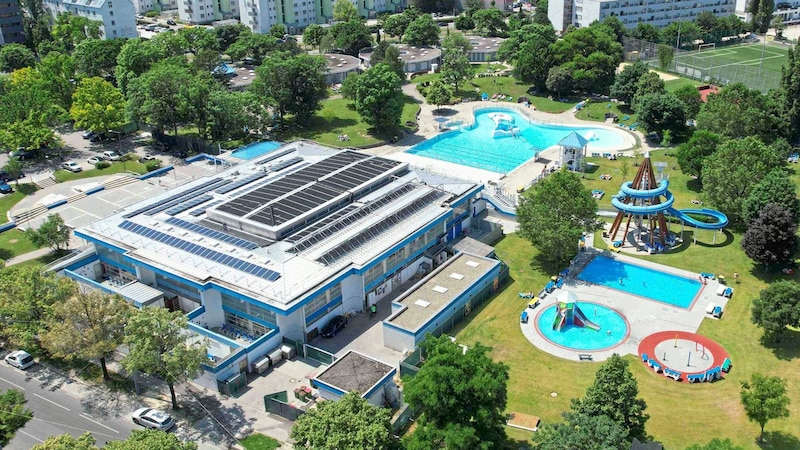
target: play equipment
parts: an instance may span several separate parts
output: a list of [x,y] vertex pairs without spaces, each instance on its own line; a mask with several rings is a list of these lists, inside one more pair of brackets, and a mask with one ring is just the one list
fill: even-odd
[[513,117],[508,114],[499,112],[487,114],[489,118],[495,122],[495,128],[493,131],[493,138],[512,136],[517,136],[520,132],[519,127],[515,126],[515,121]]
[[[577,327],[583,327],[598,331],[600,330],[600,326],[588,320],[584,314],[574,301],[560,301],[556,304],[557,312],[553,325],[554,330],[560,331],[569,324]],[[571,300],[576,297],[571,293],[566,293],[567,300]]]
[[[675,200],[672,193],[668,190],[669,180],[664,178],[657,182],[648,151],[644,157],[642,164],[631,182],[625,182],[621,185],[620,192],[611,199],[612,205],[619,211],[610,229],[612,242],[616,241],[616,237],[621,227],[624,218],[628,217],[623,236],[627,236],[632,219],[636,218],[635,225],[641,225],[645,220],[649,222],[649,249],[658,250],[655,240],[657,233],[661,250],[665,246],[674,244],[674,240],[669,235],[664,214],[671,215],[686,224],[701,229],[717,230],[725,227],[728,223],[728,217],[721,212],[709,209],[696,209],[678,210],[672,207]],[[697,220],[694,216],[704,216],[712,218],[714,222],[705,222]]]

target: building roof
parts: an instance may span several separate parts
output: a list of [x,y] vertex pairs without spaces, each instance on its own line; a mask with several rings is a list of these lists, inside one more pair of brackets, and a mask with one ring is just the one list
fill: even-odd
[[492,53],[497,51],[502,43],[506,40],[505,38],[493,37],[470,36],[466,36],[469,41],[472,48],[469,52],[484,53]]
[[576,132],[573,131],[568,135],[558,142],[558,145],[564,147],[569,148],[573,148],[582,149],[588,144],[588,140],[583,137]]
[[405,44],[397,44],[400,53],[399,58],[405,63],[410,63],[418,61],[429,61],[441,57],[441,51],[439,48],[431,47],[418,47]]
[[486,244],[471,237],[467,236],[455,243],[452,247],[456,252],[464,252],[488,257],[494,254],[495,250],[492,246]]
[[655,442],[650,442],[644,443],[640,442],[637,438],[634,438],[632,442],[631,450],[663,450],[663,445],[659,443]]
[[337,360],[313,379],[345,392],[357,392],[363,395],[373,388],[376,384],[389,375],[395,370],[392,366],[352,350],[350,350],[344,356]]
[[338,73],[349,72],[358,68],[361,62],[360,59],[349,55],[341,54],[324,54],[327,64],[327,73],[331,74]]
[[492,271],[500,262],[496,260],[463,252],[456,255],[401,296],[395,302],[405,307],[386,319],[391,324],[410,331],[417,331],[441,311],[447,307],[481,278]]
[[126,299],[131,301],[135,304],[146,305],[156,300],[163,299],[164,293],[143,283],[137,281],[128,284],[118,289],[117,292]]
[[407,164],[352,151],[340,151],[305,142],[291,144],[208,177],[201,178],[137,204],[77,230],[76,234],[88,240],[119,248],[134,261],[202,285],[212,282],[219,286],[281,309],[287,309],[299,300],[306,299],[336,277],[345,275],[351,268],[360,269],[418,231],[444,220],[452,211],[449,203],[480,187],[474,184],[450,185],[450,191],[422,183]]

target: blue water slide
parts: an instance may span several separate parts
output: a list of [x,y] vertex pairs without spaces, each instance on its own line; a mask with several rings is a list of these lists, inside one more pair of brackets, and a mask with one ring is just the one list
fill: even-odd
[[[617,196],[612,197],[611,201],[613,206],[619,210],[628,214],[643,215],[652,214],[669,210],[674,203],[674,199],[673,195],[670,191],[664,190],[664,192],[657,195],[663,195],[665,198],[663,202],[658,204],[644,205],[625,204],[622,199],[630,194],[621,191]],[[634,191],[640,193],[651,192],[661,190],[661,188],[650,190]],[[656,196],[656,194],[650,194],[634,198],[651,198]]]
[[[667,213],[696,228],[703,229],[718,229],[723,228],[728,225],[728,217],[723,213],[715,210],[707,209],[695,209],[677,210],[671,207],[667,212]],[[702,222],[695,219],[688,214],[712,217],[716,221],[712,223]]]
[[620,193],[633,198],[642,199],[653,198],[659,196],[666,195],[669,183],[669,180],[665,179],[660,182],[660,186],[654,189],[644,190],[636,189],[632,187],[632,182],[626,182],[622,184]]

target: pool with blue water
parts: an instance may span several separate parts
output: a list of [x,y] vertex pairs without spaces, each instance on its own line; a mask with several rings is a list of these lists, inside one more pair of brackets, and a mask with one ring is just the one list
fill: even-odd
[[[405,152],[500,173],[508,173],[532,158],[538,153],[556,144],[570,133],[575,132],[589,140],[588,150],[603,151],[615,151],[626,147],[626,137],[621,131],[597,127],[578,127],[563,125],[549,125],[532,123],[516,111],[502,108],[484,108],[475,112],[475,122],[468,127],[443,133],[409,148]],[[494,113],[501,113],[511,117],[514,125],[518,130],[512,134],[506,133],[496,137],[494,132],[498,125],[491,116]]]
[[560,330],[554,330],[553,325],[557,312],[556,305],[549,305],[539,314],[536,325],[541,335],[554,344],[574,350],[591,350],[596,351],[610,348],[616,346],[626,339],[629,333],[629,325],[622,315],[615,310],[599,304],[586,302],[575,303],[587,319],[599,326],[599,330],[571,325],[567,325]]
[[245,160],[250,160],[271,152],[279,148],[281,144],[275,141],[262,141],[242,147],[232,152],[230,156]]
[[689,309],[697,296],[702,286],[699,281],[637,265],[623,262],[604,256],[597,256],[576,276],[580,280],[590,282],[638,296],[643,297],[685,309]]

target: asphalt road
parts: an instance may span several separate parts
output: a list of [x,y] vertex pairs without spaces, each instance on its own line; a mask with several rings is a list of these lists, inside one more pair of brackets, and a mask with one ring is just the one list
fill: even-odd
[[9,450],[26,450],[42,442],[49,436],[69,433],[76,437],[88,431],[94,435],[99,445],[111,440],[124,440],[132,430],[138,428],[128,417],[132,411],[118,411],[103,414],[88,404],[71,395],[68,391],[72,390],[63,376],[56,374],[37,364],[23,372],[0,361],[0,389],[6,390],[12,388],[23,391],[27,402],[25,406],[33,412],[33,419],[17,432],[14,438],[4,449]]

